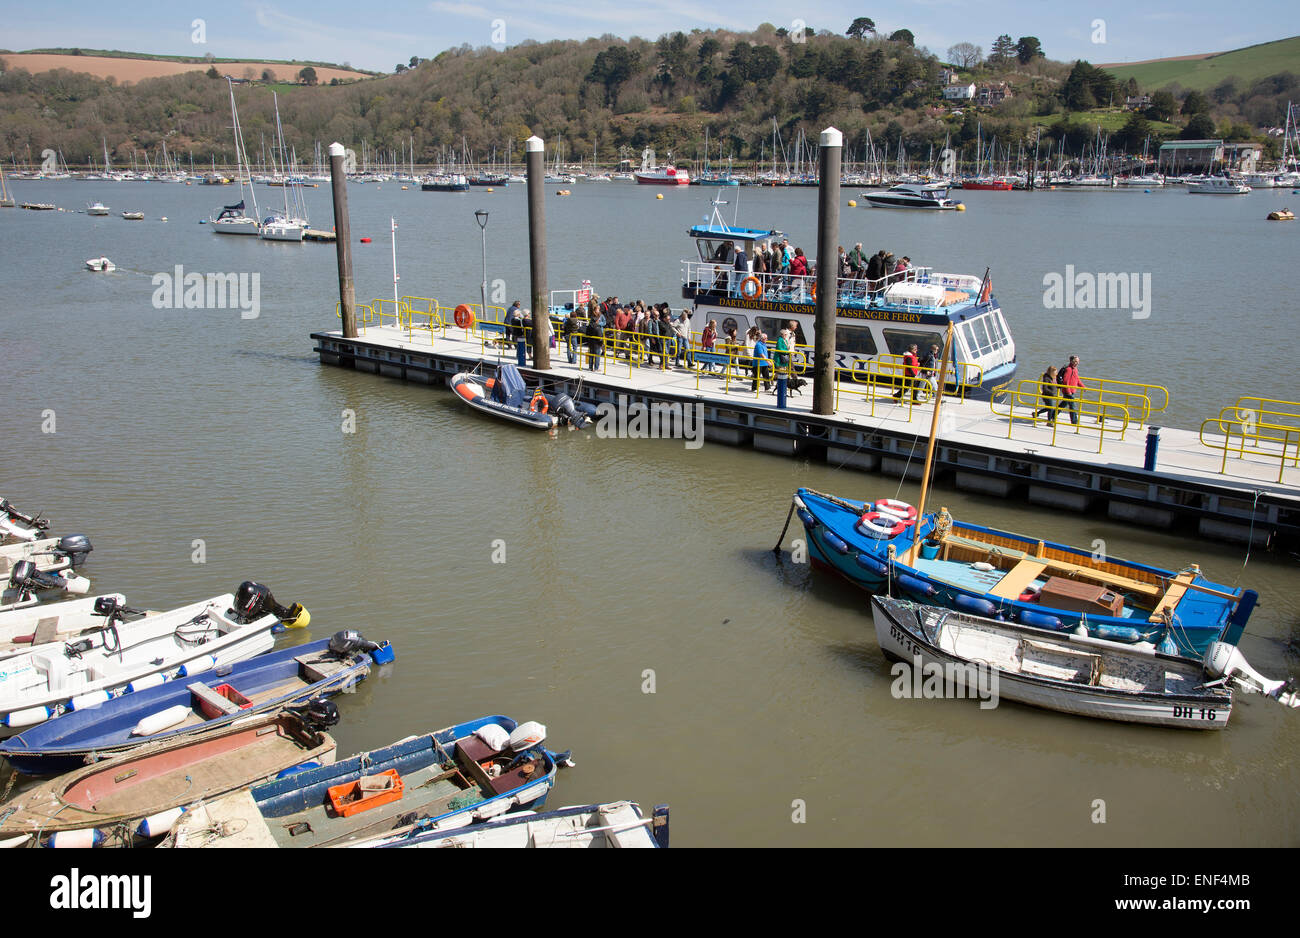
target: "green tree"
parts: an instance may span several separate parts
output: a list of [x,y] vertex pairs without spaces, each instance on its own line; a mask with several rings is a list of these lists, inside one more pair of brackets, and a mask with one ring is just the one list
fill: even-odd
[[414,55],[409,59],[408,67],[412,69],[416,68],[423,60],[419,57]]
[[317,84],[317,73],[313,67],[307,66],[299,71],[298,76],[306,85],[313,86]]
[[1208,112],[1209,105],[1205,97],[1201,92],[1193,90],[1189,92],[1184,100],[1180,113],[1184,116],[1190,116],[1195,114]]
[[721,49],[721,43],[716,39],[709,37],[702,41],[697,51],[698,61],[701,63],[708,63]]
[[218,79],[221,77],[220,74],[215,66],[210,66],[206,73],[206,77],[213,79]]
[[1208,114],[1201,113],[1192,116],[1178,137],[1185,140],[1216,139],[1216,129],[1212,119]]
[[1039,39],[1035,37],[1029,36],[1020,38],[1015,44],[1015,55],[1020,64],[1027,65],[1035,58],[1045,58]]
[[1153,120],[1163,121],[1167,122],[1173,117],[1177,109],[1177,104],[1171,92],[1162,90],[1152,94],[1150,103],[1146,109],[1146,115]]
[[1137,111],[1133,111],[1123,127],[1113,137],[1117,145],[1125,151],[1133,152],[1142,146],[1151,131],[1150,122]]
[[987,60],[989,65],[996,68],[1006,65],[1016,53],[1016,45],[1009,35],[1004,34],[997,37],[993,43]]
[[273,82],[277,79],[273,70],[269,68],[264,68],[261,75],[261,80],[268,83]]
[[602,84],[605,89],[605,103],[607,107],[613,106],[619,87],[631,77],[639,64],[639,52],[635,52],[624,46],[611,46],[597,55],[596,59],[585,80],[589,82]]
[[846,35],[852,38],[862,40],[867,33],[876,34],[876,29],[873,19],[866,17],[859,17],[854,19],[850,26],[846,31]]
[[889,41],[901,42],[911,46],[915,46],[915,39],[914,34],[908,29],[904,28],[896,31],[889,36]]

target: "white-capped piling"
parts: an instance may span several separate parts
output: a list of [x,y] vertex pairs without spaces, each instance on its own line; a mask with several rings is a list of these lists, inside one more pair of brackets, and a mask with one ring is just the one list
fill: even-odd
[[336,251],[338,271],[340,306],[343,337],[354,338],[358,336],[355,314],[355,294],[347,197],[347,180],[344,168],[345,148],[338,142],[330,144],[329,151],[333,202]]

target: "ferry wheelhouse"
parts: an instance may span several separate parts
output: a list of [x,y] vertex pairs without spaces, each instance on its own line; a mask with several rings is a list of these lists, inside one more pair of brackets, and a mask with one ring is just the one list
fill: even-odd
[[[924,355],[931,345],[943,346],[948,323],[954,324],[953,372],[967,385],[967,395],[988,399],[993,388],[1011,381],[1016,371],[1016,345],[993,291],[990,276],[942,273],[928,267],[913,267],[877,281],[840,279],[837,300],[835,368],[840,371],[862,371],[870,361],[885,355],[901,356],[914,343]],[[733,325],[740,337],[754,324],[771,337],[794,321],[797,346],[815,345],[816,277],[774,273],[752,274],[734,270],[736,245],[752,260],[755,245],[782,238],[780,231],[737,227],[721,223],[716,214],[713,223],[688,229],[698,256],[683,261],[682,299],[693,302],[692,328],[701,330],[708,321],[717,320],[720,337]]]

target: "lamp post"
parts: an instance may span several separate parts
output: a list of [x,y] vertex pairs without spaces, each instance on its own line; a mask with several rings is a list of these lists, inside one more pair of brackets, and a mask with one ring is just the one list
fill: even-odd
[[486,270],[486,227],[490,214],[484,210],[476,210],[474,214],[482,233],[482,269],[481,292],[481,303],[480,318],[486,319],[486,287],[487,283]]

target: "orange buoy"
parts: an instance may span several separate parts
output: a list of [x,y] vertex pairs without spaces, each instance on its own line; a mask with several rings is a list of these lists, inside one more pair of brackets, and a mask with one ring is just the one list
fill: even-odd
[[469,329],[473,326],[475,319],[474,315],[470,307],[465,304],[459,304],[454,311],[454,320],[457,326],[463,328]]
[[371,238],[367,237],[362,237],[360,240],[361,243],[371,243]]

